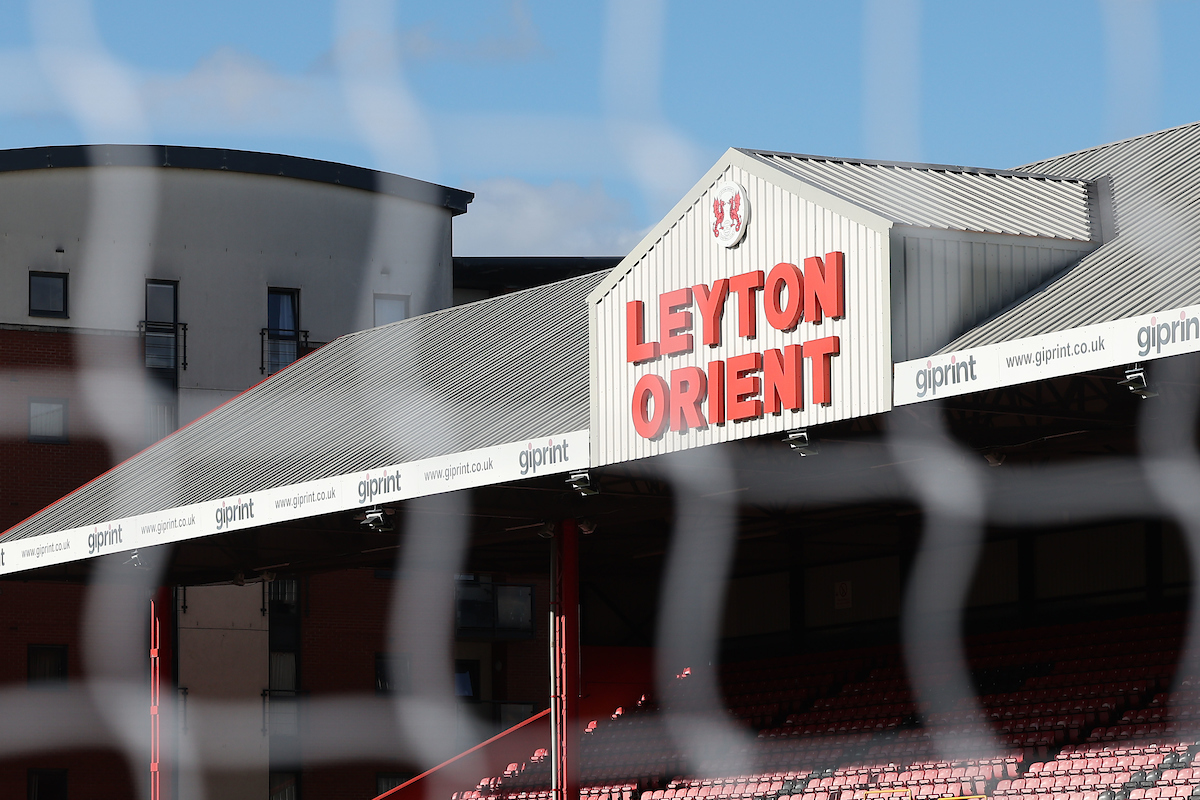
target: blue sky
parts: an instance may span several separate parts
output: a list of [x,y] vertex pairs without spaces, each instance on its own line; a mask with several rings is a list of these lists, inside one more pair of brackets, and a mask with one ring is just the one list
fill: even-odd
[[471,211],[456,223],[456,251],[461,254],[623,254],[729,146],[849,156],[1007,167],[1200,118],[1200,4],[1186,0],[1140,0],[745,2],[453,0],[425,4],[372,0],[209,0],[203,3],[156,0],[13,0],[0,6],[0,148],[113,141],[189,144],[282,152],[391,170],[477,192]]

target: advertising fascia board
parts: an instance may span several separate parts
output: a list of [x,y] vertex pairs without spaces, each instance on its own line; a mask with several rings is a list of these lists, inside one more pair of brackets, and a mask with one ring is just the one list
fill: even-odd
[[0,543],[0,575],[218,534],[448,492],[585,469],[589,463],[589,434],[585,429],[547,437],[514,442],[289,485],[259,490],[242,495],[188,505]]
[[[657,225],[648,232],[638,244],[589,295],[589,377],[593,467],[602,464],[598,439],[605,396],[596,388],[600,386],[599,331],[598,311],[601,303],[686,215],[730,167],[739,168],[773,186],[877,233],[881,238],[882,301],[886,307],[885,315],[890,315],[891,230],[895,222],[838,195],[803,181],[777,168],[768,161],[731,147]],[[890,355],[890,318],[880,334],[888,338],[887,347]],[[885,389],[886,401],[890,409],[890,393]],[[769,270],[772,265],[766,264],[761,267]]]
[[1200,304],[1055,332],[921,358],[896,364],[894,368],[894,405],[899,406],[1131,364],[1200,351]]

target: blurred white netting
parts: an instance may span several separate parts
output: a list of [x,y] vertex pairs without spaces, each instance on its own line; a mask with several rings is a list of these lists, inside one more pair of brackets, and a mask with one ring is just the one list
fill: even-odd
[[[1200,466],[1193,446],[1198,377],[1190,360],[1169,358],[1155,367],[1163,394],[1145,404],[1138,425],[1142,455],[1039,468],[984,469],[983,461],[948,435],[936,403],[889,415],[886,445],[905,482],[903,490],[874,473],[830,496],[813,497],[803,480],[785,472],[746,481],[730,449],[712,448],[662,459],[650,468],[671,490],[676,508],[658,610],[656,680],[666,734],[690,774],[701,776],[752,774],[755,743],[725,712],[715,670],[698,669],[682,691],[681,666],[718,661],[723,593],[736,553],[738,503],[791,508],[814,502],[852,505],[885,497],[919,506],[924,526],[902,605],[903,658],[916,700],[926,716],[959,709],[975,692],[961,638],[962,614],[988,525],[1054,525],[1067,510],[1078,520],[1160,516],[1174,521],[1186,536],[1194,572],[1200,561]],[[411,693],[405,696],[313,697],[304,703],[304,735],[296,767],[387,759],[430,769],[456,752],[463,733],[451,679],[455,576],[465,563],[471,498],[457,492],[410,505],[404,517],[405,539],[397,558],[390,630],[394,650],[420,654]],[[0,695],[0,756],[15,757],[104,743],[123,752],[140,796],[148,796],[148,699],[145,680],[145,601],[165,580],[169,551],[141,552],[144,569],[130,570],[124,554],[97,559],[83,617],[86,679],[54,695],[9,686]],[[342,0],[336,9],[338,85],[351,123],[382,170],[429,172],[454,155],[442,152],[405,76],[395,36],[394,5],[386,0]],[[658,92],[665,5],[612,2],[603,75],[611,138],[624,144],[617,156],[643,177],[645,192],[665,208],[695,172],[693,147],[662,121]],[[30,4],[38,63],[90,141],[146,141],[152,136],[135,76],[104,48],[88,0],[36,0]],[[920,3],[871,0],[864,4],[865,137],[870,155],[917,159],[920,154]],[[149,252],[121,244],[145,239],[157,223],[157,187],[153,179],[94,171],[88,241],[75,291],[109,304],[133,301],[105,295],[115,271],[146,274]],[[1156,16],[1153,3],[1103,2],[1110,57],[1113,132],[1142,131],[1158,92]],[[216,738],[179,737],[174,766],[189,797],[205,796],[204,772],[259,766],[251,753],[221,746]],[[108,408],[109,378],[86,350],[80,353],[80,385],[89,411],[117,452],[131,449],[117,409]],[[974,730],[934,740],[937,760],[979,759],[1004,749],[989,733]],[[260,714],[259,703],[191,700],[189,714],[240,720]],[[1178,674],[1197,674],[1200,638],[1191,628]],[[394,246],[383,209],[366,257]],[[430,427],[453,439],[436,412],[439,398],[424,398]],[[1030,491],[1028,503],[995,502],[1034,486],[1054,486],[1053,493]],[[824,444],[821,458],[837,461],[842,444]],[[1176,738],[1195,740],[1197,732],[1181,726]],[[469,788],[448,777],[445,792]],[[1149,489],[1141,492],[1105,488],[1118,484]]]

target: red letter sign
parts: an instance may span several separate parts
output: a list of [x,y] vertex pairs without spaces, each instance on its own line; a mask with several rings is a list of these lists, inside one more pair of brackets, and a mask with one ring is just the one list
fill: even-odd
[[798,410],[803,407],[803,382],[802,345],[787,345],[782,352],[778,349],[770,349],[764,352],[763,383],[764,411],[768,413],[780,413],[781,409]]
[[701,284],[693,287],[693,291],[696,304],[702,318],[703,344],[711,346],[719,346],[721,341],[721,325],[725,302],[729,288],[729,280],[722,278],[714,282],[711,290],[705,285]]
[[[767,279],[764,301],[765,314],[768,321],[776,330],[785,331],[793,329],[798,323],[804,310],[804,278],[800,271],[793,263],[781,262],[774,267]],[[787,291],[787,307],[781,307],[781,292],[786,285]]]
[[680,307],[690,306],[692,299],[691,289],[684,288],[661,294],[659,300],[659,308],[661,352],[666,355],[690,352],[693,348],[693,337],[691,333],[681,334],[674,333],[680,330],[690,330],[692,326],[692,313],[687,310],[673,310]]
[[748,338],[756,338],[756,310],[755,293],[764,286],[764,273],[762,269],[737,275],[729,279],[729,289],[739,295],[738,309],[739,335]]
[[[668,420],[669,390],[665,381],[657,375],[647,374],[638,381],[633,392],[632,412],[634,427],[638,434],[647,439],[657,439],[664,433]],[[653,402],[653,411],[651,415],[650,406]]]
[[809,323],[821,324],[824,313],[835,319],[844,317],[844,254],[840,252],[829,252],[824,263],[819,257],[806,258],[804,264],[805,291],[804,316]]
[[732,357],[728,359],[727,392],[727,402],[728,416],[730,420],[742,420],[762,417],[762,399],[753,399],[761,390],[761,378],[747,374],[762,370],[762,354],[755,352]]
[[672,431],[686,431],[690,428],[701,429],[706,428],[707,424],[700,407],[705,398],[707,390],[707,380],[704,372],[700,367],[691,366],[676,369],[671,372],[670,427]]
[[712,424],[725,424],[726,418],[725,403],[726,399],[725,380],[725,361],[717,360],[708,363],[708,421]]
[[659,342],[644,342],[644,305],[641,300],[627,302],[627,321],[626,325],[627,341],[627,361],[631,363],[640,363],[652,360],[659,356]]
[[830,405],[832,401],[831,396],[831,358],[839,354],[840,350],[840,341],[838,336],[831,336],[806,342],[803,346],[803,356],[810,359],[812,363],[812,395],[814,404]]

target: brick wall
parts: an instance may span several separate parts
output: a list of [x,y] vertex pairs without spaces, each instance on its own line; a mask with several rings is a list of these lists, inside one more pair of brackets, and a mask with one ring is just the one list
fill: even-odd
[[[28,685],[28,644],[67,645],[69,681],[78,681],[84,674],[80,625],[86,587],[77,583],[0,581],[0,690],[22,689]],[[120,752],[96,750],[42,752],[28,757],[0,760],[0,797],[25,797],[28,770],[32,768],[67,769],[70,796],[103,800],[133,797],[134,791],[127,766]],[[147,694],[146,716],[149,721],[149,699]],[[4,725],[20,724],[12,720],[5,720]],[[53,687],[36,691],[54,692]]]
[[[373,693],[375,689],[375,653],[389,652],[386,629],[394,580],[376,577],[374,569],[353,569],[313,575],[302,586],[300,680],[302,689],[312,697],[325,694]],[[504,701],[533,703],[535,712],[548,706],[548,601],[549,581],[544,577],[494,576],[497,582],[533,584],[536,634],[532,639],[496,644],[493,651],[502,668],[495,671],[494,665],[484,664],[480,668],[493,670],[493,696]],[[364,800],[374,796],[377,772],[415,772],[417,767],[399,761],[350,763],[303,770],[302,789],[305,799],[336,800]]]
[[[140,338],[128,336],[84,335],[3,329],[0,335],[0,426],[0,531],[8,528],[50,504],[136,452],[144,445],[143,400],[146,391]],[[67,443],[29,442],[29,402],[31,398],[63,398],[67,400]]]
[[[99,475],[142,446],[142,399],[144,391],[140,338],[128,336],[81,335],[0,329],[0,499],[0,530],[7,529]],[[80,624],[86,586],[54,582],[27,582],[10,579],[0,581],[0,689],[26,687],[29,644],[67,644],[69,680],[82,678]],[[134,797],[135,791],[126,762],[120,752],[93,749],[39,753],[28,757],[0,760],[0,797],[25,797],[28,769],[68,769],[69,796],[99,800]],[[67,402],[67,443],[29,442],[29,398],[65,398]]]

